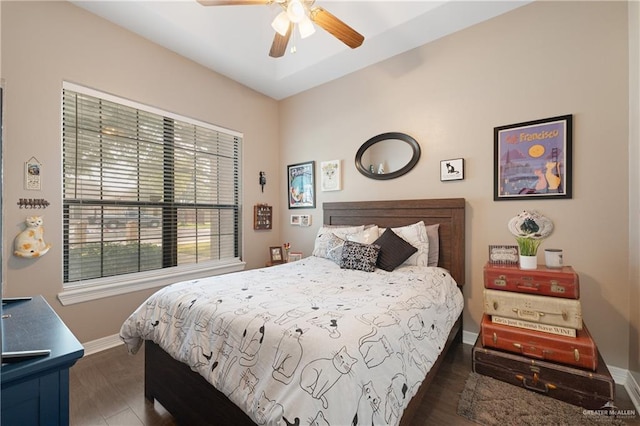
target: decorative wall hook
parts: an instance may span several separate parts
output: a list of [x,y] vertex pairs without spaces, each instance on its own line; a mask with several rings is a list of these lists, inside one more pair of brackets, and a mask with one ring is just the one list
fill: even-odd
[[266,183],[266,175],[264,171],[260,171],[259,174],[259,183],[261,186],[262,192],[264,192],[264,186]]
[[51,204],[44,199],[20,198],[17,204],[19,208],[38,209],[43,209],[49,206]]

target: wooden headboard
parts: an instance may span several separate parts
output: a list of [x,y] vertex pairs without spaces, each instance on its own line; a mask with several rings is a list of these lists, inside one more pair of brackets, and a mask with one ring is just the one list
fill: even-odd
[[375,224],[381,227],[398,227],[412,224],[422,220],[427,225],[439,223],[439,266],[449,270],[452,276],[460,287],[464,285],[465,279],[465,198],[452,198],[448,199],[393,200],[385,201],[339,202],[323,203],[324,219],[324,225],[362,225]]

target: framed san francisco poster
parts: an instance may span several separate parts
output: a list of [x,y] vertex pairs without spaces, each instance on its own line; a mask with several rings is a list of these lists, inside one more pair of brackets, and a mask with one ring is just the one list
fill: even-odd
[[503,126],[494,128],[494,200],[572,198],[572,115],[565,115]]

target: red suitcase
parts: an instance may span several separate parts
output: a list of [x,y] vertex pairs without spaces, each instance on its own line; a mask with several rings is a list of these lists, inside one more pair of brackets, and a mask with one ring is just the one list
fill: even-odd
[[481,324],[481,339],[483,347],[489,347],[520,354],[532,358],[553,362],[557,362],[591,370],[596,372],[598,360],[596,344],[584,324],[582,330],[576,330],[576,337],[570,337],[544,332],[494,323],[489,315],[484,315]]
[[479,337],[472,351],[472,368],[474,372],[492,377],[499,380],[540,393],[559,400],[588,409],[596,410],[603,409],[612,405],[615,398],[615,383],[602,358],[598,353],[598,367],[596,372],[543,361],[539,361],[526,357],[485,347],[481,343]]
[[538,265],[538,268],[534,270],[522,270],[516,265],[502,265],[487,263],[484,268],[484,282],[485,288],[540,295],[573,299],[579,299],[579,277],[571,266],[564,266],[561,268],[548,268],[543,265]]

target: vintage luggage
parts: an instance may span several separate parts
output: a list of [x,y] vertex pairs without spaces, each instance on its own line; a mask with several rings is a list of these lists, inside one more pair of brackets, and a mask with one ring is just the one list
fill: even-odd
[[544,361],[535,360],[527,357],[489,348],[483,347],[479,337],[472,351],[472,368],[474,372],[492,377],[499,380],[540,393],[562,401],[588,409],[602,409],[612,404],[615,398],[615,382],[598,352],[598,367],[596,371],[592,371]]
[[571,266],[565,266],[561,268],[548,268],[542,265],[538,265],[538,269],[532,270],[525,270],[521,269],[516,265],[495,265],[488,262],[484,268],[484,282],[485,288],[556,297],[575,299],[579,299],[579,277]]
[[496,290],[484,288],[484,313],[492,315],[497,315],[502,317],[520,319],[528,321],[577,329],[582,329],[582,318],[581,303],[579,299],[569,299]]
[[589,332],[583,324],[582,330],[578,330],[576,337],[569,337],[551,333],[520,328],[512,326],[494,323],[489,315],[484,315],[481,324],[481,338],[483,346],[520,354],[530,358],[562,363],[595,371],[597,367],[598,358],[596,345]]

